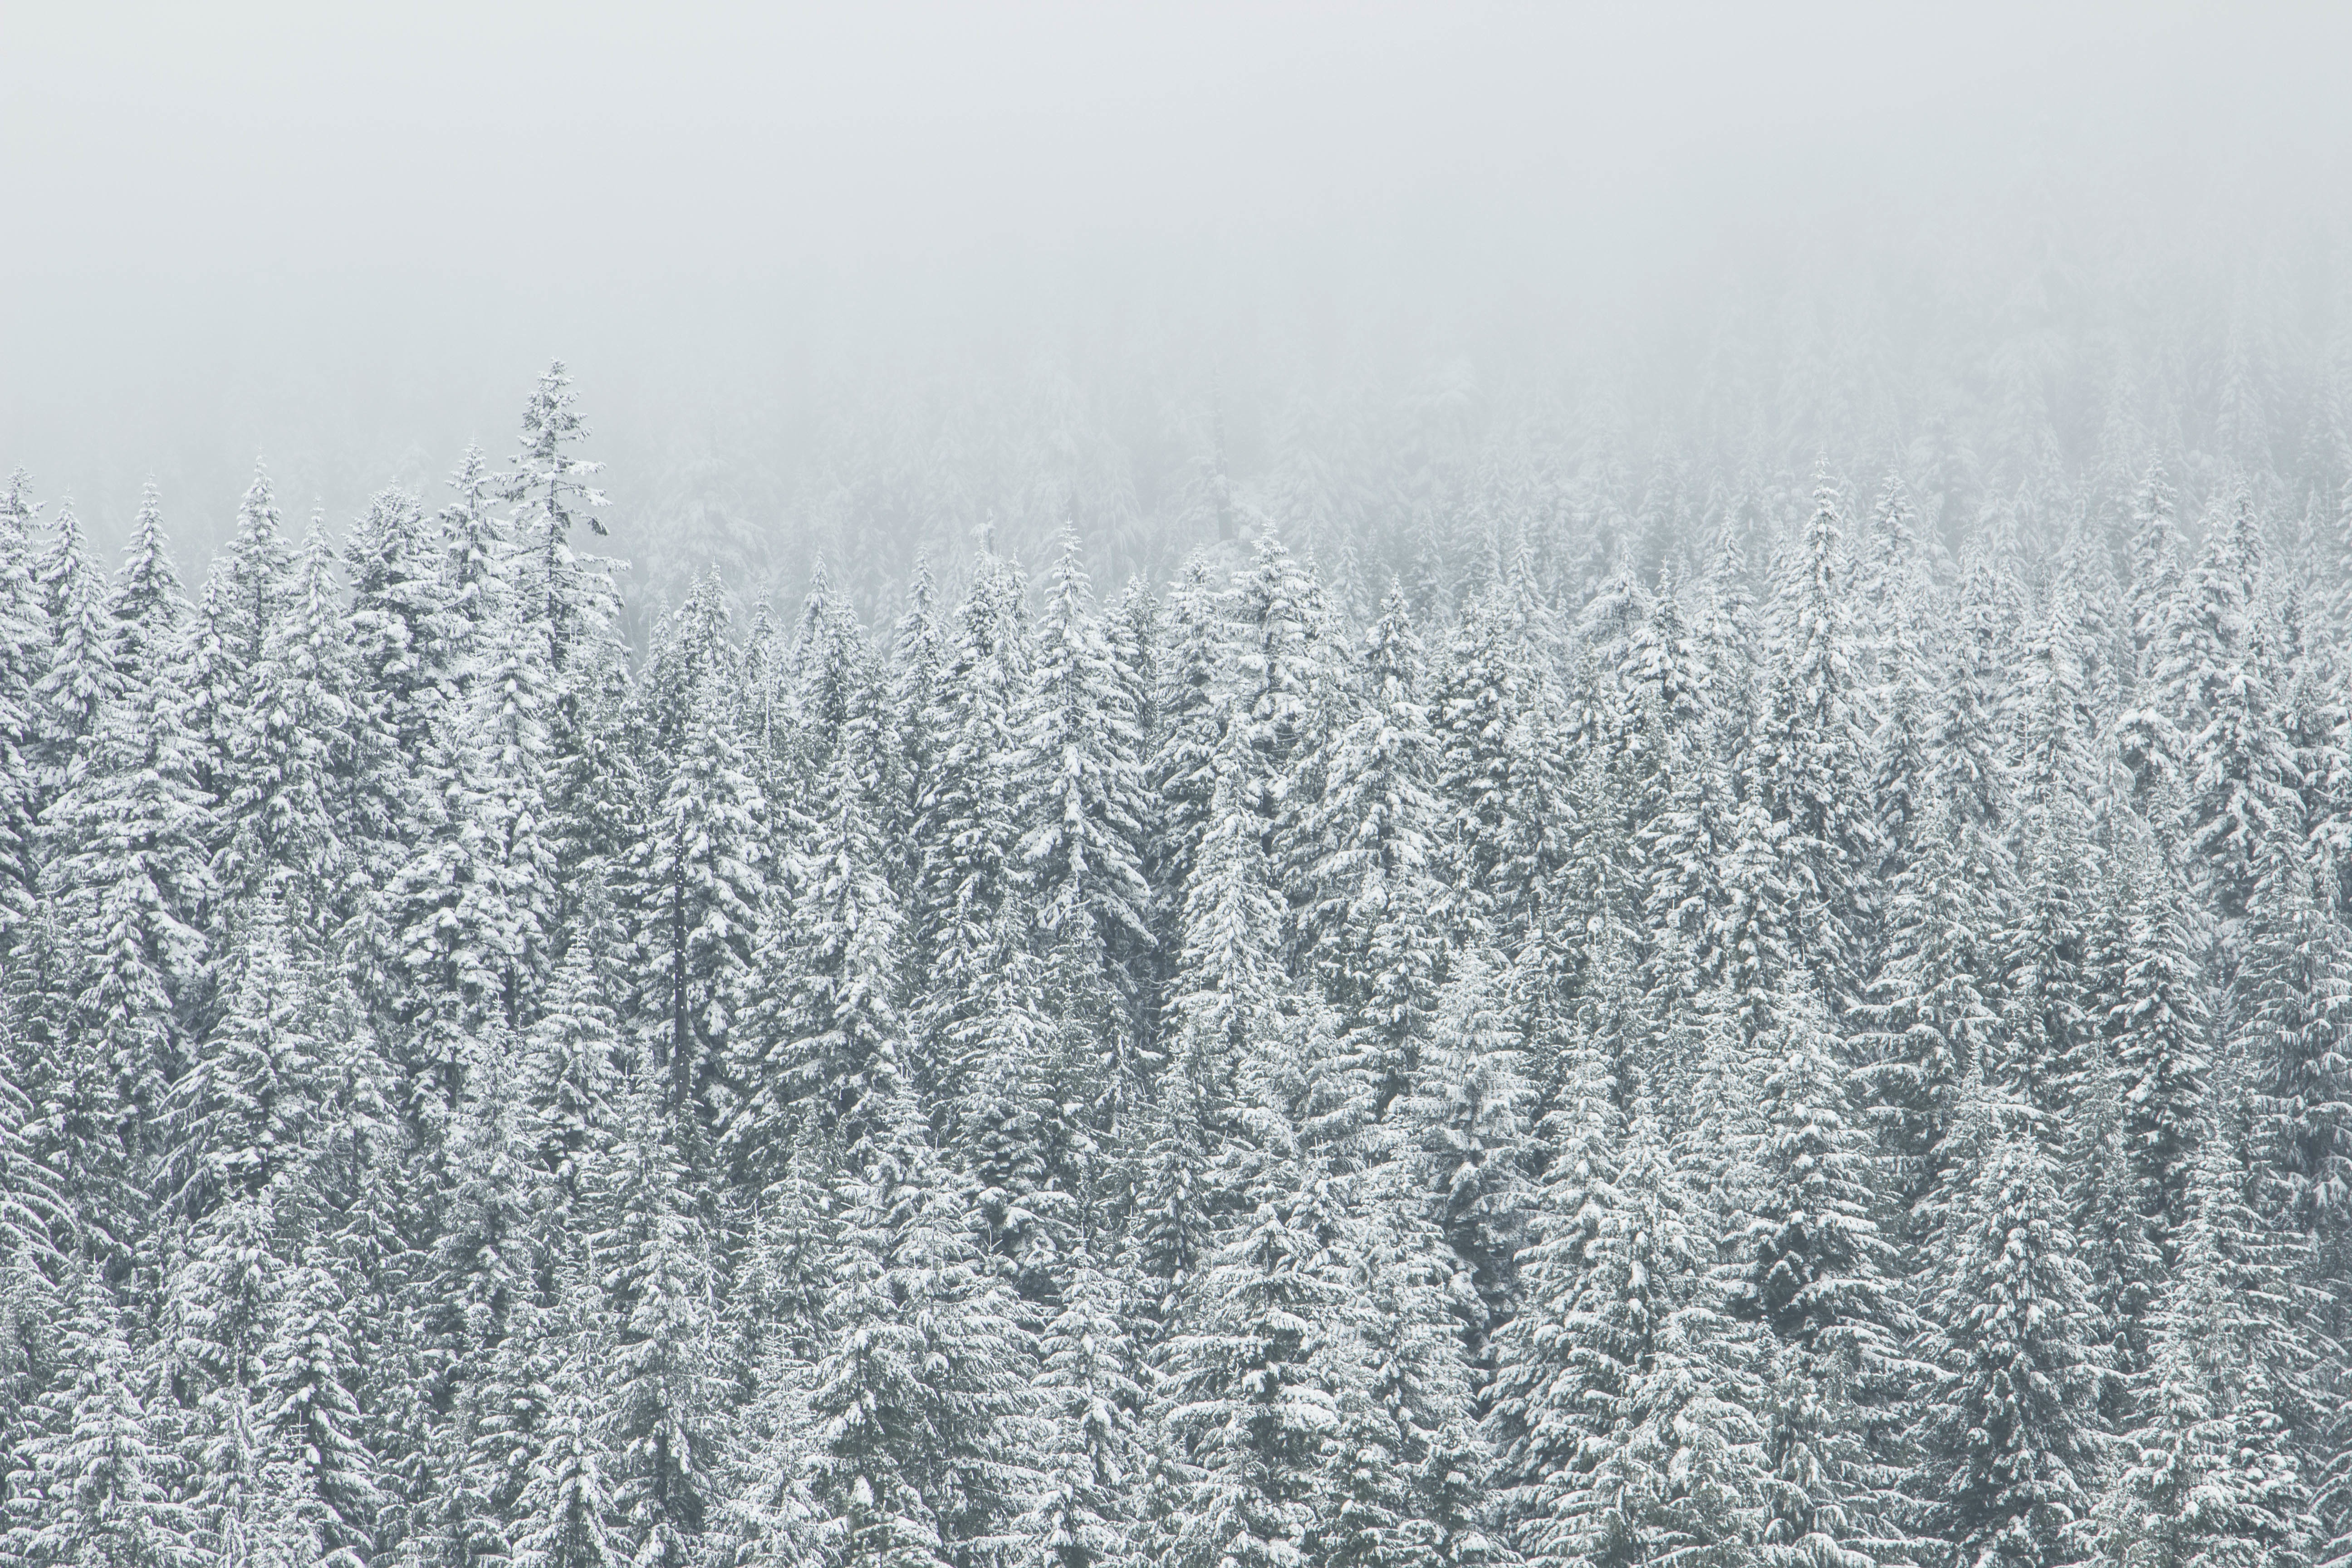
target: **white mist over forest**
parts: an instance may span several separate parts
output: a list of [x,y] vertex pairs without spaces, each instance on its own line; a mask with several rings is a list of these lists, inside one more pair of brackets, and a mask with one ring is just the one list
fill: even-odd
[[1244,500],[1281,527],[1348,534],[1373,583],[1412,552],[1415,509],[1465,513],[1507,468],[1538,472],[1568,550],[1605,561],[1664,485],[1696,517],[1827,459],[1857,486],[1903,472],[1954,549],[1997,514],[2095,504],[2100,471],[2160,447],[2185,476],[2254,463],[2293,489],[2310,482],[2341,347],[2341,120],[2326,72],[2340,28],[2310,7],[1992,7],[1941,18],[1853,5],[1784,17],[1737,7],[879,7],[860,15],[716,8],[656,26],[618,7],[424,8],[378,19],[258,7],[224,18],[152,8],[20,11],[0,126],[12,193],[0,303],[0,433],[49,495],[70,495],[97,538],[118,542],[150,477],[194,560],[223,542],[257,458],[298,516],[318,506],[339,534],[385,483],[433,491],[470,439],[496,448],[538,371],[563,358],[585,392],[635,625],[715,558],[745,593],[795,596],[816,553],[880,598],[921,550],[960,560],[984,517],[1034,566],[1067,513],[1104,545],[1098,573],[1167,575],[1202,534],[1201,470],[1219,451]]

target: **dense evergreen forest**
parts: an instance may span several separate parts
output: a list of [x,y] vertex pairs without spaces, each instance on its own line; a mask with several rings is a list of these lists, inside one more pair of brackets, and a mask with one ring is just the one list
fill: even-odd
[[[1448,446],[1297,440],[1264,486],[1232,483],[1220,443],[1191,483],[1202,548],[1157,567],[1060,487],[1060,540],[1031,521],[887,576],[874,550],[792,607],[740,603],[743,574],[705,573],[656,618],[621,604],[574,389],[560,365],[538,383],[511,458],[467,453],[443,492],[383,491],[341,534],[287,531],[265,477],[192,598],[152,490],[112,572],[20,473],[0,500],[0,1562],[116,1568],[386,1567],[1594,1568],[2287,1568],[2352,1563],[2352,548],[2331,382],[2284,384],[2234,336],[2201,400],[2049,406],[2029,353],[1976,431],[1852,473],[1750,441],[1578,491],[1536,458],[1446,468]],[[1147,569],[1119,587],[1088,581],[1087,551]]]

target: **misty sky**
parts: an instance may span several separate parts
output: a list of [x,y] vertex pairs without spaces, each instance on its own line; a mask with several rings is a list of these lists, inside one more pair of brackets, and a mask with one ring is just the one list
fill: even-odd
[[1199,359],[1237,360],[1299,319],[1373,336],[1400,300],[1445,331],[1573,344],[1580,326],[1670,318],[1707,289],[1727,257],[1809,226],[1832,235],[1985,220],[2028,198],[2210,228],[2261,203],[2332,216],[2348,120],[2328,104],[2352,27],[2336,7],[1974,5],[1782,7],[992,5],[828,7],[120,5],[0,1],[0,463],[30,467],[45,497],[72,490],[99,537],[115,538],[142,478],[158,475],[185,556],[208,551],[257,453],[269,458],[289,510],[343,517],[390,478],[441,471],[469,437],[500,453],[530,380],[551,356],[570,360],[612,453],[657,449],[679,427],[822,402],[837,376],[923,375],[940,364],[1149,330]]

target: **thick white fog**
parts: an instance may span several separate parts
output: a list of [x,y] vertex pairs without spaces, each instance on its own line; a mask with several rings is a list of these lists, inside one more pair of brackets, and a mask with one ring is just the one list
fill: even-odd
[[[877,584],[901,573],[917,540],[952,554],[980,513],[1039,514],[1011,539],[1031,554],[1071,506],[1118,518],[1113,569],[1166,570],[1193,542],[1182,499],[1224,423],[1231,476],[1266,510],[1286,458],[1352,421],[1381,443],[1432,397],[1466,398],[1461,463],[1529,419],[1580,452],[1603,434],[1624,467],[1888,468],[1941,421],[1980,422],[1996,367],[2030,356],[2050,398],[2107,401],[2119,374],[2193,383],[2238,332],[2294,399],[2337,342],[2345,131],[2330,73],[2352,29],[2325,6],[1998,5],[1941,15],[1885,6],[715,6],[657,18],[630,6],[79,7],[12,5],[0,118],[0,455],[115,542],[152,476],[184,552],[198,563],[225,534],[257,457],[297,516],[316,504],[340,531],[383,483],[433,490],[469,439],[503,457],[524,392],[551,358],[572,365],[604,458],[632,599],[675,601],[681,576],[715,552],[783,591],[827,548]],[[2061,468],[2094,459],[2081,408],[2054,408]],[[1727,422],[1771,450],[1725,452]]]

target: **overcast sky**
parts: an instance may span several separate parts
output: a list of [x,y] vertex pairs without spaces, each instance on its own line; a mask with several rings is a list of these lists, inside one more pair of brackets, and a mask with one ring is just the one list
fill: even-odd
[[141,474],[184,475],[182,537],[206,542],[253,453],[289,455],[289,507],[348,507],[415,448],[439,468],[469,436],[499,448],[532,374],[554,354],[572,361],[614,438],[648,441],[716,388],[773,390],[818,364],[907,358],[1038,331],[1067,312],[1278,312],[1348,289],[1394,287],[1475,308],[1610,311],[1747,226],[2000,201],[2038,180],[2138,193],[2310,189],[2330,203],[2349,120],[2331,108],[2352,26],[2333,5],[881,5],[817,6],[0,4],[0,462],[32,467],[44,494],[76,489],[88,513],[123,510]]

